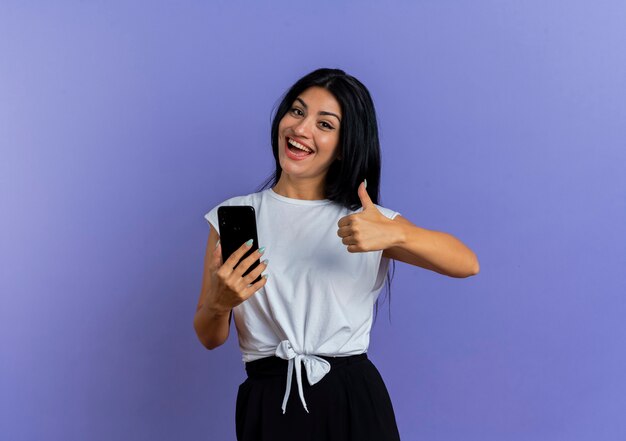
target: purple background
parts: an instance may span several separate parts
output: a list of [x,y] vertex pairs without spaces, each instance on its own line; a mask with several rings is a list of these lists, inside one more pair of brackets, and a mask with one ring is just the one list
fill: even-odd
[[398,262],[392,287],[391,322],[386,301],[374,326],[369,354],[384,378],[393,401],[402,440],[626,440],[626,252],[626,3],[621,1],[307,2],[272,2],[124,1],[2,2],[0,6],[0,350],[0,438],[8,440],[233,440],[236,387],[245,377],[234,328],[226,344],[209,353],[196,338],[192,322],[199,293],[208,226],[202,215],[227,197],[252,192],[271,171],[269,130],[272,107],[290,84],[316,67],[340,67],[361,80],[371,90],[379,117],[383,155],[382,202],[419,226],[454,234],[478,254],[482,271],[475,278],[455,279]]

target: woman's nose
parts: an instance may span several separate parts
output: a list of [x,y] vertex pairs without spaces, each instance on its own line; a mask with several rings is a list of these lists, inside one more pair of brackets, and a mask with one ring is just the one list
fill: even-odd
[[307,137],[310,133],[310,122],[308,118],[303,118],[299,123],[293,127],[295,133],[303,137]]

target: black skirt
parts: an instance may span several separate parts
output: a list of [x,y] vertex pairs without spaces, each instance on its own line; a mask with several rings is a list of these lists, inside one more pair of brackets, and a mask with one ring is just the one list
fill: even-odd
[[285,414],[281,408],[286,387],[288,361],[274,355],[244,364],[248,377],[239,387],[236,404],[236,433],[238,441],[394,441],[400,440],[394,412],[388,391],[379,372],[364,352],[358,355],[339,357],[320,356],[331,363],[331,369],[322,379],[313,385],[309,384],[306,371],[302,365],[302,384],[308,412],[304,408],[299,395],[295,373],[292,377],[292,383]]

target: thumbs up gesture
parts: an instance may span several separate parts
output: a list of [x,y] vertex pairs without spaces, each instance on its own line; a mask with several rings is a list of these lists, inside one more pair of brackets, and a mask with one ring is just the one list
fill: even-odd
[[364,181],[358,187],[358,195],[363,207],[362,211],[341,218],[338,223],[339,228],[337,232],[338,236],[342,238],[342,243],[347,246],[348,252],[365,252],[370,251],[383,250],[391,246],[392,235],[391,233],[394,227],[393,221],[381,213],[369,197]]

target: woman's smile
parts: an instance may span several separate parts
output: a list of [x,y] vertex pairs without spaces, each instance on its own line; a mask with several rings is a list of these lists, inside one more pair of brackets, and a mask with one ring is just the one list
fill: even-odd
[[309,147],[289,137],[285,137],[285,152],[288,157],[293,160],[299,161],[305,159],[314,154],[314,151]]

